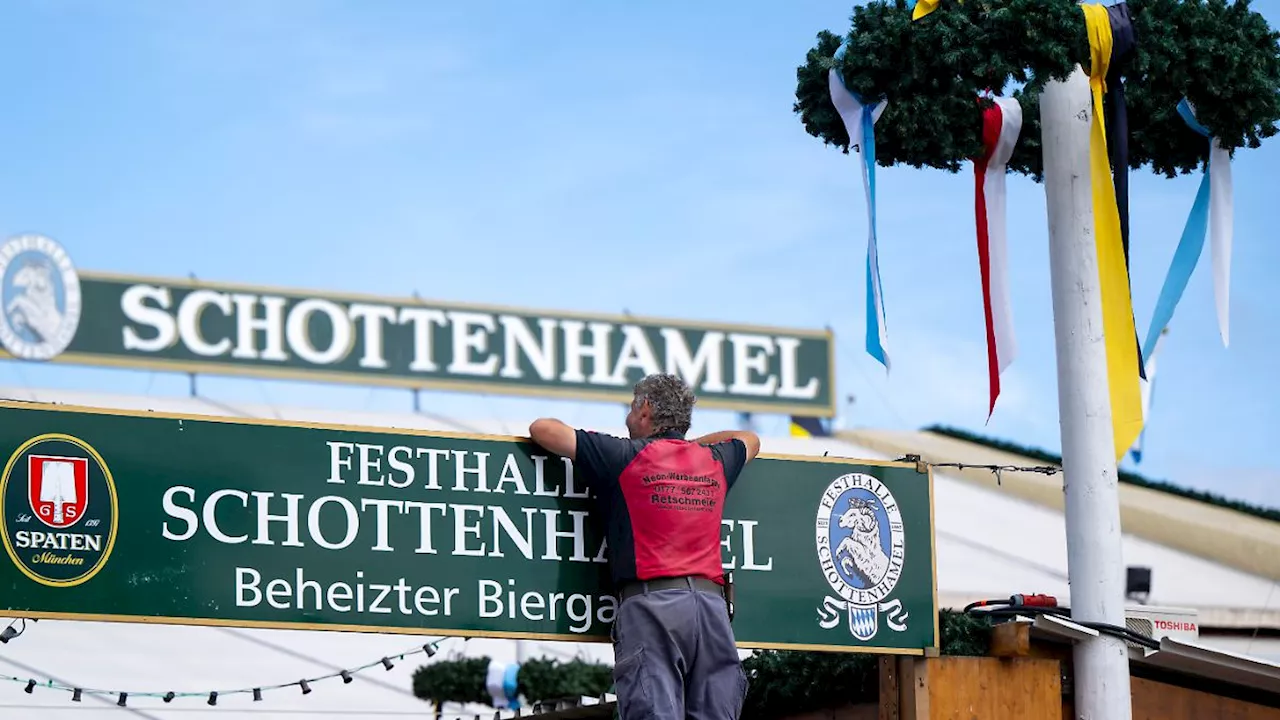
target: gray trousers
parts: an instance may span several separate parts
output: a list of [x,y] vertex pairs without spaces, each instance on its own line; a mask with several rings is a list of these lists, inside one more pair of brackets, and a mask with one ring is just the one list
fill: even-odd
[[724,598],[708,592],[682,588],[652,591],[627,598],[620,605],[611,631],[615,656],[613,675],[619,720],[738,720],[748,687],[748,681],[739,658]]

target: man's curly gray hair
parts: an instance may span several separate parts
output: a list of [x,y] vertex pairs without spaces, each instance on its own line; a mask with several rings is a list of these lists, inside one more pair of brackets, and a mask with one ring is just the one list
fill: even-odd
[[645,401],[649,402],[654,435],[675,431],[682,436],[687,433],[691,425],[692,411],[697,399],[692,390],[678,375],[662,373],[647,376],[635,384],[634,389],[635,401],[637,405]]

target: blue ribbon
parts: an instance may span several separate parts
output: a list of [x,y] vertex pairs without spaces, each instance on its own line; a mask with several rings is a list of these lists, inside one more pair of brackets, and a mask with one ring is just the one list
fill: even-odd
[[513,663],[506,666],[504,673],[504,679],[503,683],[504,691],[504,695],[508,700],[510,709],[519,709],[520,705],[518,697],[518,673],[520,668],[519,664]]
[[882,341],[881,315],[883,308],[883,298],[881,280],[878,268],[875,155],[875,146],[873,108],[865,105],[862,110],[862,155],[867,169],[870,200],[869,214],[870,230],[866,269],[867,305],[866,334],[866,348],[869,354],[887,367],[888,362]]
[[[850,137],[851,142],[859,144],[867,180],[869,235],[866,264],[866,351],[887,369],[890,364],[884,345],[886,330],[883,292],[878,265],[878,249],[876,204],[875,141],[874,128],[876,112],[883,102],[867,105],[857,93],[848,89],[837,63],[835,75],[842,89],[855,99],[861,107],[861,138]],[[847,48],[847,42],[839,47],[834,56],[837,61],[843,58]]]
[[[1206,169],[1158,299],[1146,340],[1142,349],[1144,366],[1150,358],[1160,334],[1170,321],[1201,255],[1208,230],[1209,215],[1211,163],[1206,163]],[[1189,102],[1185,98],[1177,105],[1177,111],[1192,130],[1207,138],[1211,133],[1196,118]]]

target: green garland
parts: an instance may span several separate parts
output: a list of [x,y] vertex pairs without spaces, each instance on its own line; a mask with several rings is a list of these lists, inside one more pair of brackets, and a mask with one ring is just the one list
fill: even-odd
[[[743,720],[780,716],[862,702],[874,702],[878,693],[878,655],[862,653],[830,653],[768,650],[755,652],[743,662],[751,684],[743,709]],[[578,696],[598,697],[612,690],[612,668],[604,664],[575,661],[560,663],[540,658],[523,663],[518,676],[519,692],[529,703]],[[445,702],[489,704],[491,700],[485,688],[489,657],[443,660],[418,668],[413,675],[414,695],[440,707]],[[986,655],[990,621],[944,610],[939,616],[941,654],[948,655]]]
[[[1195,490],[1148,478],[1140,474],[1120,469],[1118,475],[1119,481],[1163,492],[1280,523],[1280,509],[1256,505],[1232,499],[1213,493]],[[943,425],[930,425],[921,430],[946,436],[1056,465],[1061,465],[1061,456],[1036,448],[1032,448]]]
[[545,659],[534,659],[522,664],[518,677],[519,693],[534,702],[581,696],[598,697],[609,691],[613,684],[612,667],[606,664],[574,660],[566,663]]
[[[854,9],[851,32],[844,38],[823,30],[798,71],[795,109],[809,134],[847,150],[849,136],[828,95],[828,72],[843,41],[849,43],[839,66],[847,88],[863,98],[887,98],[888,104],[875,128],[877,165],[904,165],[959,171],[966,161],[982,153],[979,95],[986,90],[1013,95],[1023,107],[1023,129],[1008,168],[1040,181],[1042,172],[1038,94],[1049,79],[1065,79],[1077,65],[1090,66],[1085,20],[1075,0],[944,0],[937,10],[914,23],[905,0],[873,0]],[[1138,46],[1132,56],[1119,62],[1124,77],[1130,128],[1129,158],[1132,169],[1146,165],[1168,177],[1197,170],[1207,155],[1207,142],[1184,125],[1175,108],[1184,95],[1195,106],[1198,120],[1211,130],[1225,148],[1258,147],[1263,139],[1275,135],[1280,117],[1280,37],[1245,0],[1128,0]]]
[[[518,675],[518,694],[532,703],[568,697],[588,696],[599,697],[612,687],[612,669],[610,665],[576,660],[563,663],[553,659],[534,659],[521,664]],[[485,686],[490,657],[443,660],[419,667],[413,675],[413,694],[440,707],[445,702],[490,704],[492,700]]]
[[866,654],[841,654],[771,650],[758,651],[743,662],[749,679],[748,694],[743,706],[742,719],[787,717],[810,711],[852,704],[875,702],[878,697],[878,668],[879,656]]
[[485,657],[443,660],[416,668],[412,678],[412,688],[415,696],[432,703],[438,708],[447,702],[489,704],[492,700],[486,689],[486,680],[490,659]]

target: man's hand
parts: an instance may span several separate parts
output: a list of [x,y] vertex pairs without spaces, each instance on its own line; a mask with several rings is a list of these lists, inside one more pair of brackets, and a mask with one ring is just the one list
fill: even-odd
[[530,425],[529,432],[531,439],[538,445],[552,453],[574,460],[576,452],[576,433],[574,429],[561,421],[553,418],[540,418]]
[[749,462],[757,456],[760,446],[759,438],[754,432],[726,430],[713,433],[698,438],[692,441],[701,445],[711,445],[738,438],[745,446],[747,451],[745,461]]

